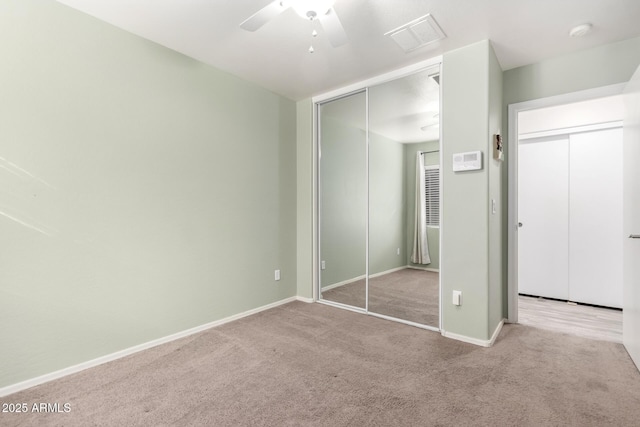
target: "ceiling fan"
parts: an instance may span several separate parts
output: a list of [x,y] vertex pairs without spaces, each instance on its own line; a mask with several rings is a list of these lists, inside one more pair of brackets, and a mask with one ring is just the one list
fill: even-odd
[[347,37],[343,27],[333,7],[334,0],[274,0],[266,6],[259,10],[240,24],[240,27],[248,31],[255,31],[287,9],[292,8],[303,18],[312,21],[319,21],[329,41],[333,47],[338,47],[344,45],[347,41]]

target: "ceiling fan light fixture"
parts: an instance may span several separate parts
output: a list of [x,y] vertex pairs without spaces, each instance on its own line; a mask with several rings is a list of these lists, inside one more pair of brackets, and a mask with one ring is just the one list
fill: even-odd
[[297,14],[306,19],[310,19],[312,20],[318,17],[326,14],[332,7],[335,0],[290,0],[288,3],[295,11]]
[[[336,12],[333,6],[335,0],[274,0],[256,12],[240,24],[241,28],[247,31],[255,31],[291,7],[299,15],[305,19],[310,21],[315,31],[316,21],[322,26],[324,34],[333,47],[339,47],[348,42],[348,37]],[[311,37],[317,36],[317,32],[314,32]]]

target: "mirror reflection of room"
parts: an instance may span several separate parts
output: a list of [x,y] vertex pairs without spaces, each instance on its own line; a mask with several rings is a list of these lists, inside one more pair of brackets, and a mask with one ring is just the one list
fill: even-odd
[[367,147],[366,96],[364,92],[328,102],[320,106],[320,216],[320,299],[365,310],[373,314],[435,328],[439,328],[439,221],[440,205],[439,76],[437,67],[368,88],[368,143]]
[[333,302],[362,309],[366,309],[366,229],[367,207],[366,154],[366,95],[364,91],[322,104],[319,108],[320,123],[319,128],[320,151],[319,174],[320,272],[321,298]]
[[437,70],[424,71],[369,88],[369,187],[370,199],[369,222],[369,311],[378,314],[413,323],[439,327],[439,214],[440,189],[439,168],[439,80]]

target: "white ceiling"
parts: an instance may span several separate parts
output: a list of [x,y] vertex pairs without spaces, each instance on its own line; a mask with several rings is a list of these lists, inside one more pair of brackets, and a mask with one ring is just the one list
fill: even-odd
[[[289,9],[255,32],[243,31],[238,24],[272,0],[57,0],[63,3],[131,32],[257,84],[294,100],[299,100],[337,88],[486,39],[491,39],[503,70],[537,62],[543,59],[640,35],[640,1],[636,0],[335,0],[334,7],[346,31],[349,43],[334,49],[323,36],[322,28],[318,27],[319,36],[314,40],[315,54],[307,51],[311,41],[311,24]],[[427,13],[433,16],[446,35],[445,39],[407,53],[383,34]],[[582,38],[570,38],[567,33],[571,27],[587,22],[594,24],[594,32]]]

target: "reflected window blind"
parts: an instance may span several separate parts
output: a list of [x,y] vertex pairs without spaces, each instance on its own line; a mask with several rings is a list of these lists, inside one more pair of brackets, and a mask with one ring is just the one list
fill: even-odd
[[426,226],[439,226],[439,211],[440,213],[439,205],[440,201],[439,180],[439,166],[425,166],[425,188],[426,220]]

